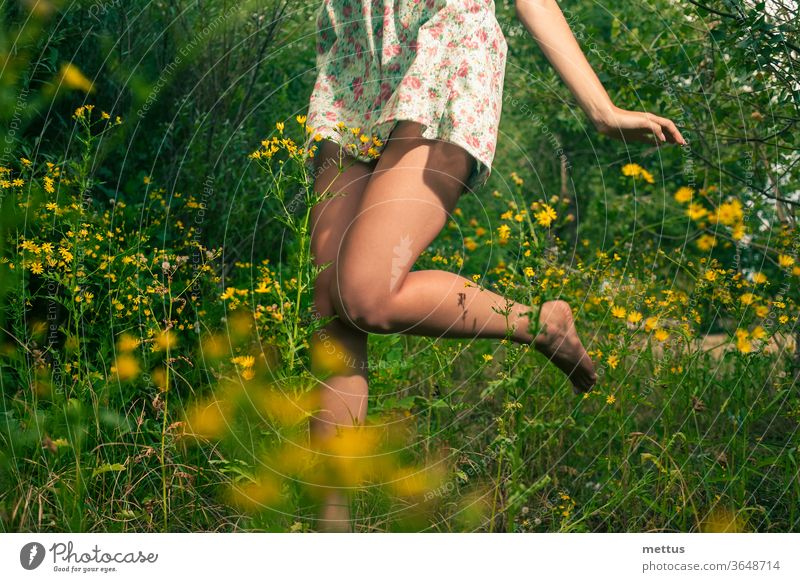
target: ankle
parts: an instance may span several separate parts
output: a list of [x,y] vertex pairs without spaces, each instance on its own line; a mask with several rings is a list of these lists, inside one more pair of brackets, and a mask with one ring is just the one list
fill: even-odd
[[511,339],[517,343],[529,345],[535,343],[535,337],[531,329],[531,317],[536,311],[530,308],[526,308],[516,313],[513,320],[510,324],[511,329],[513,330]]

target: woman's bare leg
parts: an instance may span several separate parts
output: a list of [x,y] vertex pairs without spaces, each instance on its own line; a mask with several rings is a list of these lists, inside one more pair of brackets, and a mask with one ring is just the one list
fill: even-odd
[[[530,306],[512,302],[453,273],[435,270],[410,271],[415,261],[441,231],[463,190],[475,160],[463,149],[447,142],[422,139],[420,124],[402,121],[396,126],[361,196],[356,215],[345,232],[334,268],[332,290],[333,307],[341,318],[356,329],[373,333],[402,333],[442,337],[505,338],[509,329],[512,341],[533,345],[569,376],[576,392],[589,390],[596,380],[595,369],[576,333],[569,305],[562,301],[545,302],[540,309],[539,322],[543,331],[534,339],[529,331]],[[497,310],[509,310],[507,318]]]
[[[337,427],[363,423],[365,418],[368,392],[366,367],[367,357],[367,333],[344,323],[337,317],[324,327],[314,338],[315,344],[311,360],[312,370],[325,378],[318,383],[320,410],[311,421],[312,446],[316,448],[327,438],[335,434]],[[374,164],[360,163],[348,158],[344,160],[345,169],[339,173],[339,147],[326,139],[317,152],[314,189],[318,192],[342,193],[315,205],[312,210],[311,247],[316,265],[336,260],[343,234],[355,217],[357,207]],[[344,492],[330,492],[324,500],[319,518],[321,530],[329,531],[350,531],[349,498]],[[333,267],[329,265],[316,279],[313,299],[316,312],[321,317],[336,315],[331,302],[331,287]]]

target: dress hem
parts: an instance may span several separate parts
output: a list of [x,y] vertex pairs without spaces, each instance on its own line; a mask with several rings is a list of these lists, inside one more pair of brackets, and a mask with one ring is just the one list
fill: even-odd
[[[476,161],[472,172],[465,185],[465,192],[473,192],[487,183],[492,171],[491,163],[483,158],[470,146],[462,140],[458,141],[442,136],[437,124],[426,118],[403,115],[392,115],[372,125],[374,135],[384,142],[379,151],[382,152],[396,124],[401,121],[409,121],[425,126],[421,136],[426,139],[440,140],[458,146],[467,152]],[[345,148],[347,143],[340,140],[342,133],[333,125],[323,125],[318,127],[313,127],[305,144],[306,152],[313,144],[315,135],[321,135],[323,139],[328,139]],[[376,159],[363,152],[358,152],[356,156],[347,151],[345,152],[353,158],[362,162],[368,162]],[[312,162],[313,158],[308,157],[307,162]]]

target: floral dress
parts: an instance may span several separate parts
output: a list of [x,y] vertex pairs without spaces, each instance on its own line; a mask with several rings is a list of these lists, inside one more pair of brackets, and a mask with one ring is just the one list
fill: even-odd
[[501,112],[507,43],[495,16],[494,0],[323,0],[316,19],[317,76],[308,108],[309,147],[313,139],[328,138],[346,147],[352,155],[363,161],[374,159],[382,150],[397,120],[411,120],[424,125],[423,137],[447,141],[459,145],[475,158],[476,165],[467,183],[468,190],[484,184],[490,175]]

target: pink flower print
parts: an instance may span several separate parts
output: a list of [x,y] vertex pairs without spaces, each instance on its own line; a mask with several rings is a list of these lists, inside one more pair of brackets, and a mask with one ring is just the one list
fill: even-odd
[[419,78],[415,76],[410,76],[405,78],[404,82],[409,85],[412,89],[419,89],[421,86],[421,82]]
[[358,101],[363,94],[363,81],[361,77],[358,77],[353,80],[353,95],[355,100]]
[[383,52],[384,57],[389,58],[397,56],[402,52],[400,45],[388,45],[384,47]]
[[381,85],[381,89],[380,93],[379,98],[381,102],[388,100],[392,93],[392,89],[391,85],[387,82],[383,82]]

